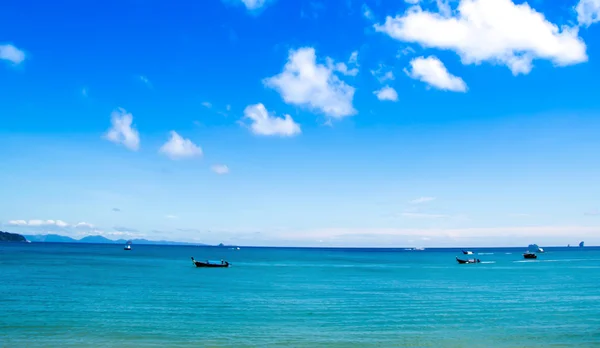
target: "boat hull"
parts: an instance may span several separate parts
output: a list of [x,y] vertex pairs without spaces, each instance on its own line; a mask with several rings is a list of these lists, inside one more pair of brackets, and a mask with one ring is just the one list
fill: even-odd
[[457,256],[456,258],[457,262],[460,264],[467,264],[476,263],[480,263],[480,260],[478,259],[459,259]]
[[227,262],[226,262],[223,264],[214,264],[196,261],[194,263],[196,267],[201,268],[225,268],[229,267],[229,263]]
[[230,266],[229,262],[225,261],[221,263],[216,263],[206,262],[196,261],[192,256],[192,261],[196,268],[227,268]]

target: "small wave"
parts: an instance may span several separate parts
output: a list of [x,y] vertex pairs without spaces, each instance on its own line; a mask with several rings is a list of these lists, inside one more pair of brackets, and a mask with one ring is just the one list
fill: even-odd
[[504,254],[508,255],[511,255],[513,253],[508,252]]
[[494,255],[494,253],[479,252],[478,255]]
[[542,260],[538,259],[534,260],[524,260],[512,261],[517,263],[526,262],[571,262],[590,261],[600,261],[600,259],[541,259]]
[[497,262],[495,261],[482,261],[479,263],[484,264],[494,264]]

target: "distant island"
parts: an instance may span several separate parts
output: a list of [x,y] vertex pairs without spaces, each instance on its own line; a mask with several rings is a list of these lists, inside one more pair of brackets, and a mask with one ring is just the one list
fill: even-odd
[[87,236],[80,239],[75,239],[70,237],[53,234],[47,234],[45,235],[26,235],[25,238],[30,241],[36,243],[77,243],[100,244],[124,244],[130,241],[134,244],[157,245],[195,245],[206,246],[206,244],[198,243],[179,242],[160,240],[162,241],[154,241],[143,239],[134,239],[128,240],[122,239],[116,240],[112,240],[102,236],[97,235],[93,236]]
[[0,242],[27,242],[27,239],[23,236],[19,234],[12,233],[0,231]]

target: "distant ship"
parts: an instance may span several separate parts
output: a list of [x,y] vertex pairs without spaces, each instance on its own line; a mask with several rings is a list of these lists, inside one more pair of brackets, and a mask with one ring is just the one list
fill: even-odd
[[582,241],[579,243],[579,247],[582,248],[584,247],[584,241]]
[[131,241],[129,241],[126,243],[126,247],[125,245],[124,250],[129,251],[127,250],[131,250]]

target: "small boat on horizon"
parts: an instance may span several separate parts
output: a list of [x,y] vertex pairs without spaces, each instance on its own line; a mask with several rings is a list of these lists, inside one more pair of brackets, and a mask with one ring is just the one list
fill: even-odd
[[193,256],[191,259],[194,265],[199,268],[203,267],[208,268],[226,268],[230,265],[228,261],[220,260],[220,262],[218,261],[208,261],[210,260],[202,261],[196,261]]
[[466,255],[472,255],[473,253],[472,251],[468,251],[462,250],[462,253]]
[[527,252],[523,254],[524,258],[527,259],[537,259],[537,255],[535,253],[531,252]]
[[131,241],[127,241],[126,246],[125,245],[124,250],[128,251],[131,250]]
[[464,264],[479,263],[481,262],[480,259],[472,258],[474,259],[459,259],[457,256],[456,259],[459,264]]

